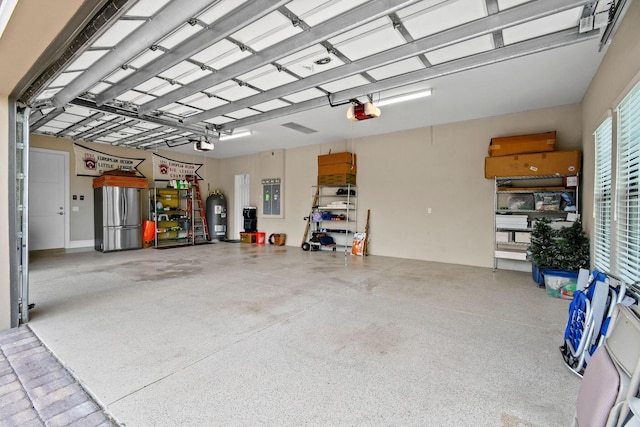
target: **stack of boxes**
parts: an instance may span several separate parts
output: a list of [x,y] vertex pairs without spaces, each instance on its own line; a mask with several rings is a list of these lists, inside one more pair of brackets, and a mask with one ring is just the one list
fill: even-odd
[[244,232],[240,232],[240,239],[242,243],[256,243],[257,227],[257,207],[244,207],[243,210],[244,228]]
[[318,185],[339,185],[356,184],[356,155],[349,152],[336,153],[318,156]]
[[575,174],[580,173],[581,161],[581,151],[555,151],[556,131],[539,134],[492,138],[489,147],[489,157],[485,158],[485,178],[490,179],[497,177],[536,176]]

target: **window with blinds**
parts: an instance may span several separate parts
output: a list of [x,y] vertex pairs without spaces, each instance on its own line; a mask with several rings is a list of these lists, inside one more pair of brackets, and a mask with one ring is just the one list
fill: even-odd
[[639,213],[640,155],[640,83],[624,98],[617,109],[618,116],[617,145],[616,203],[616,255],[615,260],[616,274],[626,281],[633,282],[640,280],[640,217]]
[[601,271],[607,272],[611,271],[610,261],[611,239],[611,229],[612,175],[612,119],[609,117],[599,126],[595,133],[595,174],[594,197],[594,230],[593,234],[594,246],[594,253],[593,255],[595,267]]

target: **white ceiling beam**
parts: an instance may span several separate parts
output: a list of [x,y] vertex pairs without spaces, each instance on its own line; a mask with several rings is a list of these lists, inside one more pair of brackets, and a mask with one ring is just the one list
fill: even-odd
[[346,90],[330,95],[331,103],[337,103],[349,100],[365,94],[383,91],[448,75],[529,55],[597,38],[599,34],[598,30],[580,34],[577,27],[544,36],[539,37],[486,52],[444,63],[440,66],[430,68],[430,69],[414,71],[400,76],[388,78],[377,83]]
[[[510,45],[500,49],[493,50],[437,65],[430,68],[414,71],[403,75],[382,80],[378,82],[338,92],[328,96],[331,104],[337,104],[369,94],[425,81],[517,58],[551,49],[562,47],[593,39],[599,36],[598,30],[580,34],[577,28],[563,31]],[[321,97],[299,103],[294,105],[281,108],[218,126],[217,130],[222,131],[245,127],[265,121],[316,108],[328,106],[329,102],[326,98]]]
[[499,32],[505,28],[578,7],[588,2],[584,0],[541,0],[534,2],[530,2],[478,20],[470,22],[442,32],[427,36],[404,45],[381,52],[339,67],[315,74],[303,79],[209,110],[184,118],[184,123],[195,123],[219,116],[244,108],[250,107],[270,100],[315,87],[339,79],[362,73],[382,66],[427,53],[447,46],[484,35]]
[[88,124],[105,116],[107,114],[102,112],[97,112],[64,129],[56,134],[57,137],[62,137],[75,130]]
[[240,29],[267,15],[291,0],[284,0],[277,1],[269,0],[255,0],[226,15],[221,19],[180,44],[113,86],[96,96],[96,104],[100,106],[173,66],[236,32]]
[[92,139],[96,139],[102,137],[129,127],[134,126],[139,123],[140,123],[140,120],[130,120],[126,122],[120,122],[123,123],[119,125],[114,127],[92,135],[91,137]]
[[117,117],[109,121],[104,122],[85,131],[84,131],[77,135],[70,137],[75,140],[80,139],[84,139],[89,136],[91,140],[96,138],[95,134],[101,134],[101,131],[109,127],[109,126],[113,127],[119,123],[121,123],[126,120],[128,120],[128,118],[121,117]]
[[262,51],[228,66],[215,73],[208,75],[197,80],[184,87],[175,90],[161,97],[140,106],[138,111],[141,116],[161,107],[223,82],[237,77],[249,71],[271,63],[281,58],[314,45],[337,35],[393,12],[416,2],[418,0],[378,0],[357,7],[316,26],[310,30],[289,38]]
[[[147,141],[152,138],[151,135],[160,132],[164,132],[165,127],[156,127],[158,128],[151,129],[120,139],[112,144],[117,145],[121,145],[132,146],[134,147]],[[177,133],[181,133],[184,131],[174,129],[173,131],[164,133],[167,136],[173,135]],[[124,144],[130,141],[136,141],[136,142],[132,144]],[[136,140],[143,138],[145,139],[142,141],[137,141]]]
[[104,77],[120,67],[166,35],[167,33],[185,23],[211,4],[211,0],[173,0],[150,20],[135,30],[108,53],[101,58],[54,96],[52,101],[55,107],[62,107],[92,87]]
[[[205,126],[184,124],[176,120],[171,120],[150,116],[146,116],[140,121],[143,121],[159,125],[176,129],[185,132],[190,132],[195,134],[204,136],[208,135],[208,131]],[[133,118],[138,119],[138,115],[133,112],[116,108],[111,106],[105,105],[99,108],[98,108],[94,102],[85,99],[77,98],[69,102],[70,104],[80,106],[94,110],[116,115],[127,118]]]
[[38,60],[21,80],[16,87],[17,98],[26,105],[37,104],[35,100],[45,86],[51,83],[64,69],[78,57],[96,40],[107,30],[108,25],[120,18],[135,4],[136,0],[98,0],[90,2],[85,1],[52,42],[40,56]]
[[131,144],[124,145],[129,148],[138,148],[142,145],[147,144],[147,145],[141,149],[150,149],[155,147],[159,145],[165,145],[170,148],[176,147],[181,145],[185,145],[190,140],[196,139],[198,137],[190,136],[184,136],[179,138],[175,138],[170,140],[166,138],[175,134],[175,132],[171,132],[162,135],[150,137],[145,139],[141,141],[137,141]]
[[64,112],[64,108],[58,108],[45,115],[41,110],[36,111],[29,116],[29,125],[30,129],[36,129],[44,125],[50,121],[54,119]]

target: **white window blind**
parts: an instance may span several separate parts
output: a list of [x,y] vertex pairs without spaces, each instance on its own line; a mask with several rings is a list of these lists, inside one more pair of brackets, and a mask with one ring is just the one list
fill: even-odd
[[594,197],[594,264],[597,269],[604,272],[610,272],[611,228],[612,176],[612,119],[609,117],[599,126],[595,133],[595,174]]
[[616,180],[616,239],[616,274],[626,281],[633,282],[640,280],[640,198],[640,169],[640,83],[624,98],[618,107],[617,171]]

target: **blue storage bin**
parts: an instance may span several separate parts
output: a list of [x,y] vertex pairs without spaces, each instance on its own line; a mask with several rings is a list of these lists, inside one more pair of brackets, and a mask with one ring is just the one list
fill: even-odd
[[545,285],[543,273],[541,269],[534,263],[532,263],[532,277],[535,283],[541,286]]

